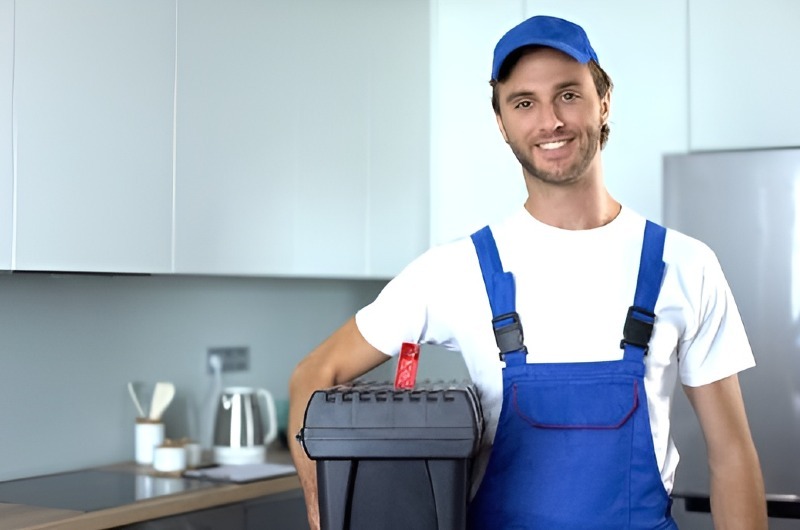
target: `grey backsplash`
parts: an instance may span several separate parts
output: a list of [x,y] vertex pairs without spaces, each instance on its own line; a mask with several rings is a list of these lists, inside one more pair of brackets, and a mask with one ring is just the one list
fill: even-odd
[[[133,460],[135,408],[127,393],[126,382],[168,380],[176,383],[177,395],[164,417],[168,438],[199,437],[199,416],[211,379],[206,366],[207,348],[221,346],[247,346],[250,350],[250,371],[224,373],[223,385],[265,386],[279,401],[288,398],[288,377],[298,361],[382,289],[384,281],[164,276],[112,276],[25,274],[0,274],[0,481]],[[466,378],[466,370],[457,353],[429,349],[421,362],[419,378]],[[368,376],[373,380],[391,379],[395,365],[390,361]]]

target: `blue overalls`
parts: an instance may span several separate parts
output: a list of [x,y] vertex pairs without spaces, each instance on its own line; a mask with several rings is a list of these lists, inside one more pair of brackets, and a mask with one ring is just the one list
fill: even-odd
[[662,258],[666,229],[647,221],[633,306],[629,309],[621,345],[625,352],[621,360],[577,363],[526,363],[527,351],[523,343],[522,327],[515,309],[514,277],[511,272],[504,272],[491,230],[487,227],[472,235],[494,317],[492,322],[503,361],[503,403],[486,473],[468,511],[470,530],[521,529],[554,530],[634,530],[678,529],[670,515],[671,501],[663,485],[658,468],[652,439],[644,380],[646,351],[655,317],[653,313],[665,268]]

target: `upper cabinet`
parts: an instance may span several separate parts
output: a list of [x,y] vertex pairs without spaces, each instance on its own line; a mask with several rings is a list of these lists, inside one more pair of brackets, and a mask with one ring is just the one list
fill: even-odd
[[390,277],[428,246],[429,10],[427,0],[382,2],[307,0],[264,2],[241,0],[200,0],[189,2],[158,0],[20,0],[0,0],[0,76],[0,120],[10,124],[0,135],[0,267],[21,270],[354,277]]
[[175,60],[175,3],[161,0],[41,0],[16,2],[13,116],[16,201],[16,270],[45,270],[120,272],[168,272],[172,269],[173,135]]
[[11,268],[12,256],[13,212],[13,168],[12,111],[14,15],[14,0],[0,0],[0,126],[0,183],[0,269],[7,270]]
[[756,3],[749,0],[732,0],[721,5],[717,0],[691,0],[689,4],[690,140],[692,150],[714,150],[798,146],[800,142],[800,104],[800,71],[797,67],[797,51],[800,47],[800,33],[796,30],[800,19],[800,2],[783,0],[766,0]]
[[370,70],[366,82],[370,88],[368,101],[369,159],[370,177],[367,187],[366,221],[367,225],[365,263],[370,276],[385,278],[394,276],[412,259],[429,247],[430,208],[431,92],[431,12],[429,0],[404,0],[400,1],[371,2],[355,1],[357,12],[351,17],[357,21],[362,11],[370,12],[372,23],[367,26],[367,39],[363,47]]
[[428,3],[424,0],[385,2],[298,0],[287,2],[200,0],[178,4],[175,242],[175,271],[184,273],[297,275],[301,276],[390,277],[427,246],[428,217]]

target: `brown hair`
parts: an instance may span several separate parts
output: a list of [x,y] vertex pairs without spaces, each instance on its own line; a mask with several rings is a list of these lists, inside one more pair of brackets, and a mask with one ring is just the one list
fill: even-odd
[[[499,115],[500,111],[497,89],[498,82],[504,81],[509,76],[511,71],[521,57],[533,47],[527,46],[516,50],[509,55],[500,68],[497,80],[491,80],[490,83],[492,87],[492,106],[495,113]],[[613,83],[610,77],[600,66],[596,61],[592,59],[588,62],[588,66],[593,79],[598,96],[602,99],[613,90]],[[605,147],[610,133],[610,126],[605,122],[601,127],[600,143],[601,149]]]

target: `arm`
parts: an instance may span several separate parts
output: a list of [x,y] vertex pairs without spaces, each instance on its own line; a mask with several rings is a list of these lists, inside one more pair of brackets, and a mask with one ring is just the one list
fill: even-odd
[[711,507],[715,528],[722,530],[744,529],[751,530],[767,530],[766,504],[764,486],[757,454],[750,432],[737,374],[697,388],[684,386],[684,390],[698,417],[705,438],[708,454],[711,483]]
[[292,443],[291,436],[302,428],[306,406],[312,394],[315,390],[350,381],[386,361],[389,357],[373,347],[363,338],[356,325],[355,318],[351,319],[319,346],[297,365],[290,379],[290,408],[288,430],[290,434],[290,450],[304,491],[310,528],[314,530],[320,529],[315,462],[310,460],[299,443]]

